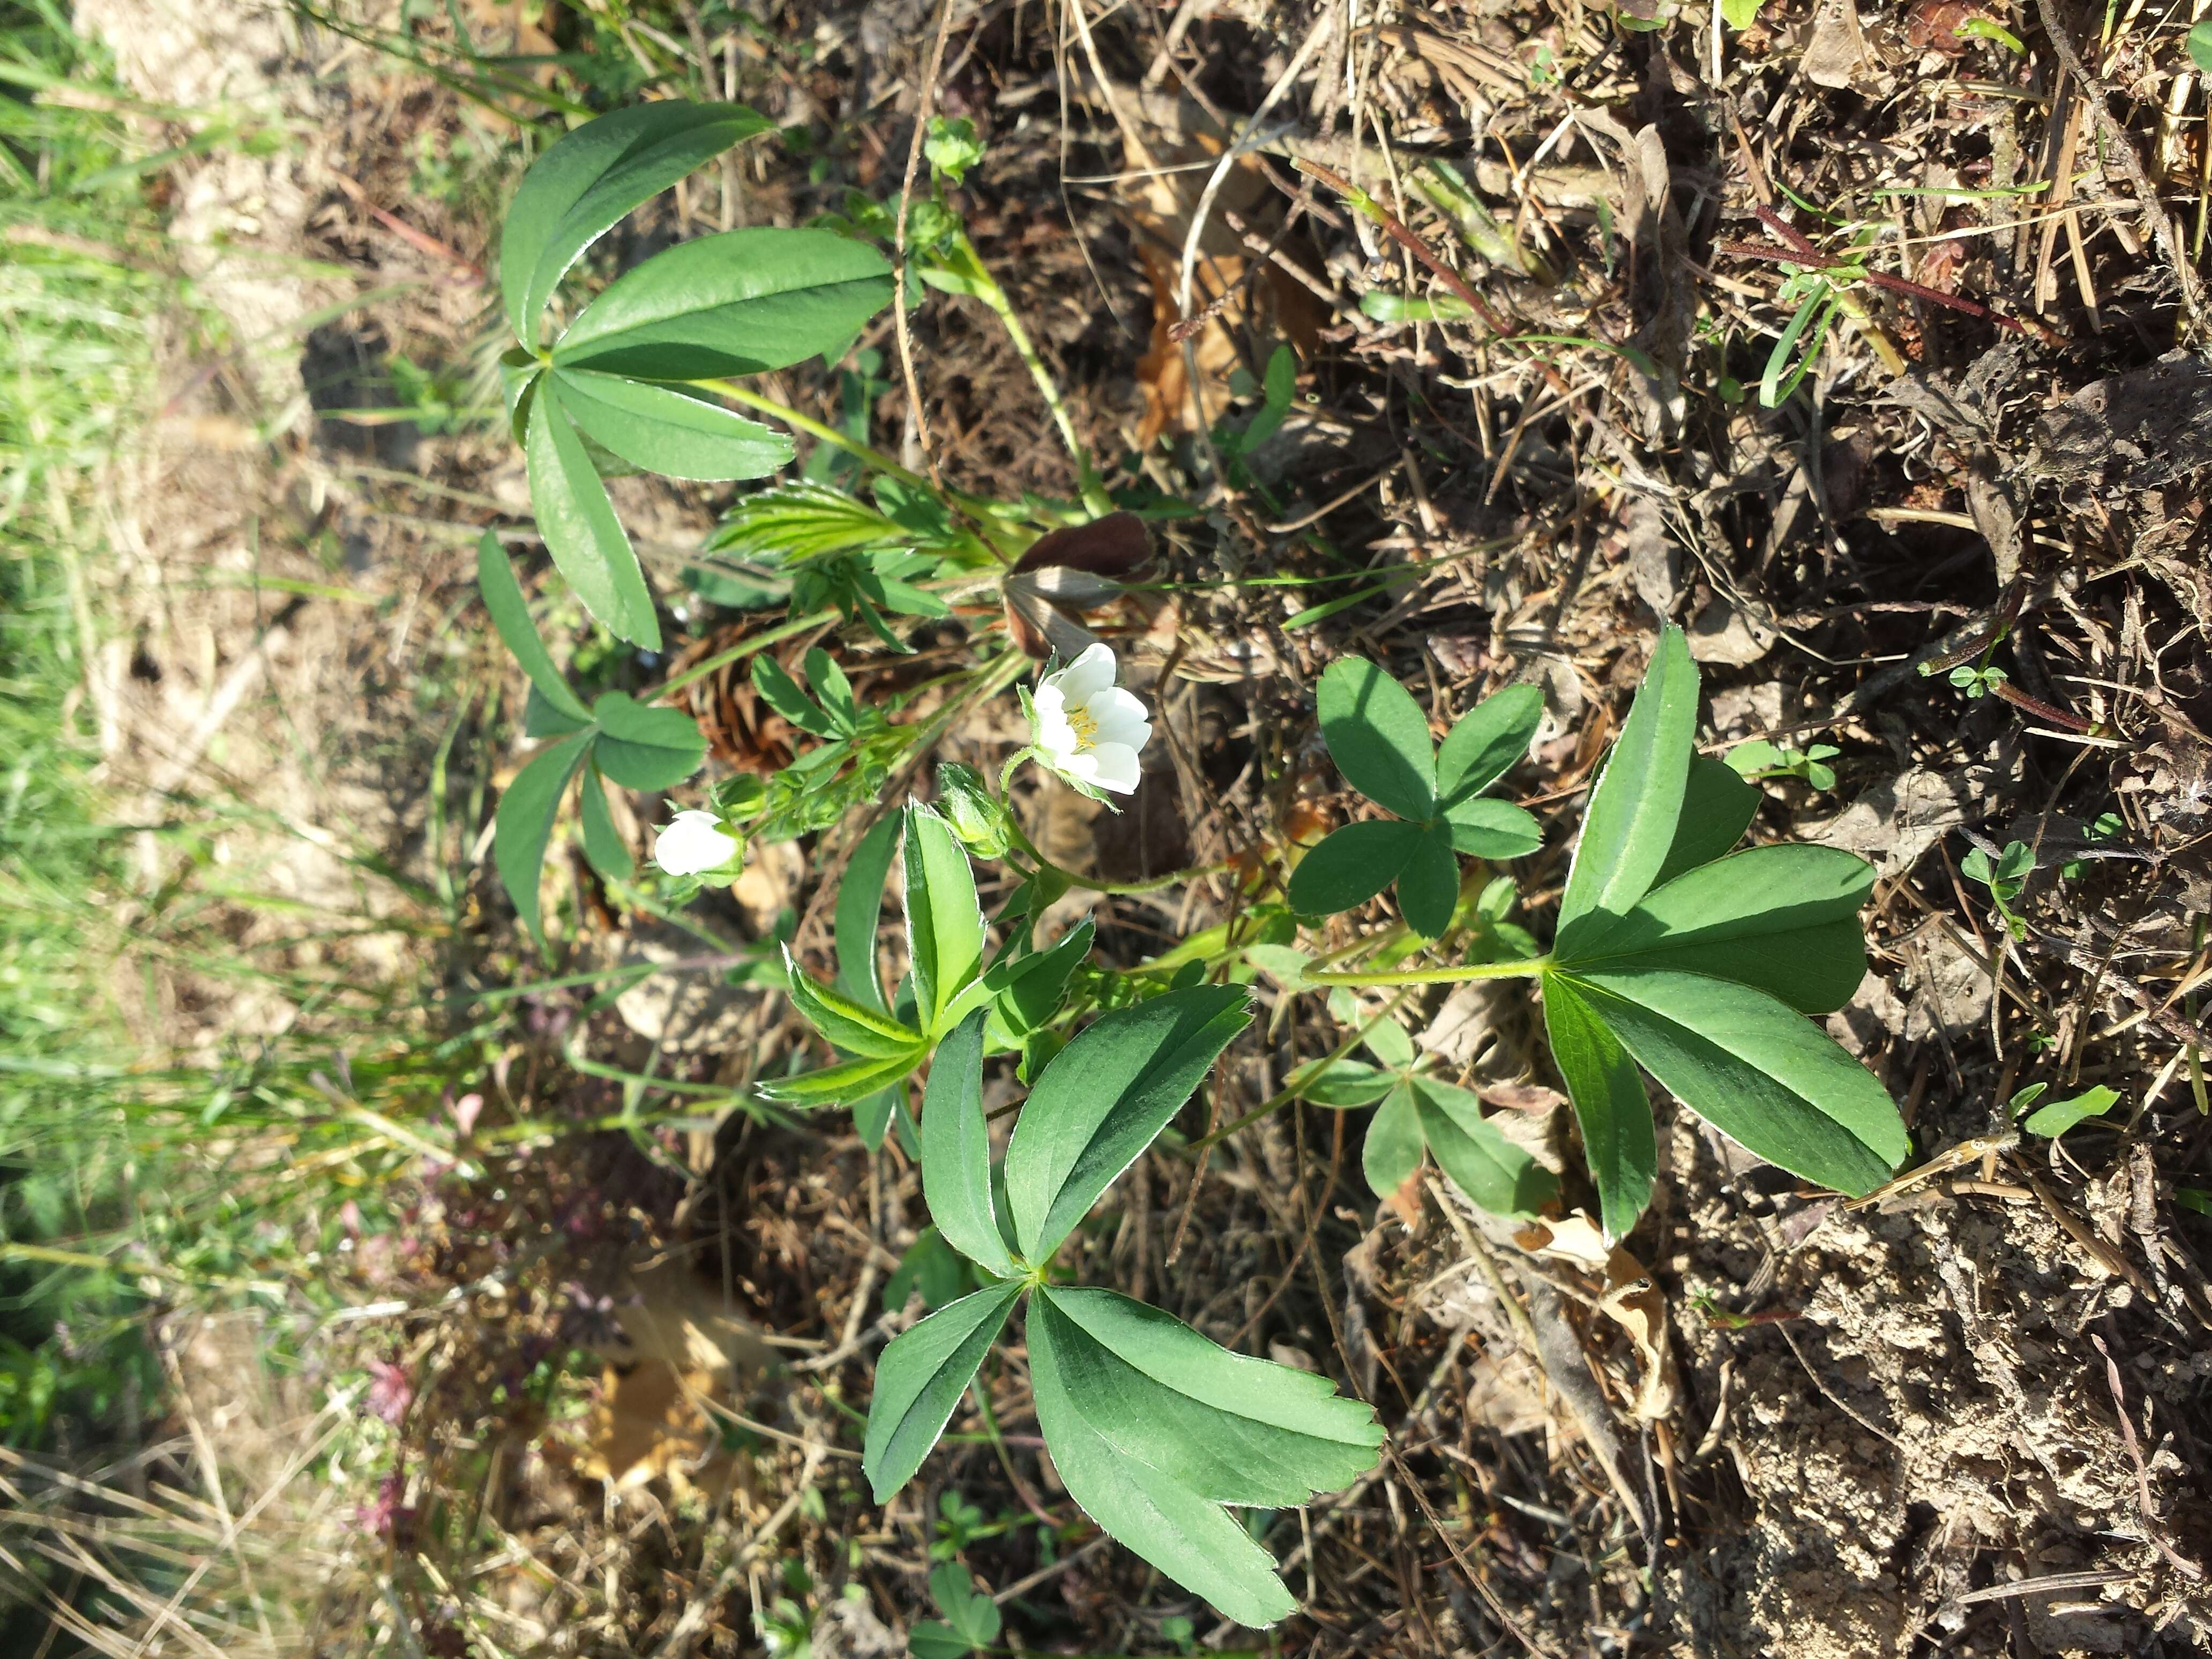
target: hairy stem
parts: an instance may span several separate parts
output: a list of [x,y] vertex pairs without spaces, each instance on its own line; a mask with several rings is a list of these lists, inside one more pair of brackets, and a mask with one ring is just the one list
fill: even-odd
[[649,701],[663,701],[725,665],[800,633],[836,619],[841,613],[833,606],[805,614],[751,636],[726,651],[714,654],[664,683]]
[[1459,966],[1366,972],[1308,972],[1305,976],[1309,982],[1318,985],[1411,986],[1516,977],[1537,977],[1553,965],[1549,954],[1537,957],[1498,963],[1462,964]]
[[[1071,886],[1109,895],[1139,895],[1157,891],[1231,868],[1227,863],[1193,867],[1131,882],[1114,882],[1081,874],[1061,866],[1042,854],[1020,824],[1008,800],[1006,806],[1008,824],[1021,850],[1042,870],[1056,875]],[[1013,758],[1018,762],[1030,751],[1025,750]],[[1007,780],[1002,774],[1002,788]]]

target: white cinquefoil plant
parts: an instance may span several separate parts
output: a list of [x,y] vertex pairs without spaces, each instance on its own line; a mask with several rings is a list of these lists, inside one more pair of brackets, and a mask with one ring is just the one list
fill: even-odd
[[[979,625],[972,655],[922,714],[846,663],[911,653],[911,619],[950,617],[945,592],[1001,583],[1032,544],[1079,512],[943,493],[857,440],[759,396],[742,377],[843,353],[891,296],[888,209],[855,203],[836,227],[735,231],[677,245],[619,276],[547,338],[556,290],[589,245],[648,197],[770,124],[740,106],[663,102],[590,121],[551,147],[517,193],[501,251],[509,413],[544,543],[592,616],[621,638],[658,648],[658,605],[599,477],[627,465],[696,479],[763,477],[792,457],[792,440],[732,410],[732,403],[842,448],[872,480],[872,501],[819,483],[783,483],[742,497],[711,545],[788,586],[790,613],[641,697],[608,690],[587,704],[547,652],[498,535],[478,547],[478,582],[493,624],[531,683],[523,732],[543,741],[499,801],[493,858],[526,931],[543,943],[539,875],[574,785],[574,836],[611,893],[647,881],[674,900],[737,872],[748,842],[818,835],[845,858],[834,907],[835,981],[816,981],[785,951],[787,994],[830,1051],[826,1062],[757,1085],[777,1108],[848,1110],[871,1152],[893,1134],[921,1169],[933,1241],[971,1285],[888,1344],[877,1364],[861,1455],[878,1502],[914,1478],[1018,1308],[1038,1427],[1066,1491],[1106,1532],[1237,1621],[1263,1626],[1296,1610],[1262,1540],[1231,1511],[1294,1507],[1370,1471],[1385,1434],[1371,1410],[1320,1376],[1231,1352],[1172,1316],[1108,1289],[1066,1284],[1060,1262],[1085,1218],[1180,1113],[1247,1024],[1255,967],[1295,994],[1515,976],[1533,981],[1588,1166],[1555,1181],[1382,1015],[1346,1007],[1372,1060],[1306,1066],[1267,1105],[1374,1110],[1362,1162],[1379,1194],[1434,1162],[1476,1202],[1515,1215],[1554,1211],[1583,1188],[1614,1237],[1637,1224],[1656,1173],[1647,1076],[1761,1158],[1855,1196],[1885,1182],[1907,1151],[1904,1126],[1883,1088],[1814,1021],[1848,1000],[1862,975],[1869,866],[1832,848],[1740,845],[1761,796],[1726,765],[1696,752],[1698,678],[1679,630],[1668,629],[1587,804],[1547,951],[1515,912],[1507,866],[1540,850],[1542,825],[1492,792],[1528,752],[1541,701],[1524,686],[1475,703],[1436,742],[1429,714],[1383,666],[1347,656],[1322,675],[1316,709],[1331,757],[1367,803],[1309,852],[1249,866],[1235,919],[1125,967],[1094,963],[1089,921],[1043,945],[1036,921],[1071,885],[1118,890],[1044,858],[1012,811],[1007,781],[1024,758],[1109,805],[1137,789],[1152,721],[1100,642],[1021,690],[1030,738],[992,787],[966,767],[939,769],[941,805],[887,801],[959,711],[1015,684],[1028,660],[1004,632]],[[668,697],[745,656],[757,696],[794,731],[793,761],[769,777],[724,779],[666,824],[641,877],[616,829],[607,786],[663,797],[700,770],[706,743]],[[924,282],[1003,300],[938,187],[906,241]],[[886,985],[877,938],[892,863],[903,866],[904,973]],[[1389,893],[1404,921],[1321,952],[1323,921]],[[995,1062],[1028,1087],[1002,1143],[983,1112],[983,1078]],[[969,854],[1003,864],[1012,892],[987,926]],[[1066,556],[1095,593],[1116,592],[1095,550]],[[1089,458],[1078,453],[1088,512],[1109,515]],[[803,642],[803,687],[768,647]]]

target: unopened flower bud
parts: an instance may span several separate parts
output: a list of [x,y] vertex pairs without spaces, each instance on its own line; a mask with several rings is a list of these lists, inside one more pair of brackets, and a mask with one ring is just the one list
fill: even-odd
[[971,768],[955,763],[945,763],[939,767],[939,805],[959,840],[970,853],[981,858],[1000,858],[1008,851],[1013,838],[1006,807],[991,794],[984,779]]

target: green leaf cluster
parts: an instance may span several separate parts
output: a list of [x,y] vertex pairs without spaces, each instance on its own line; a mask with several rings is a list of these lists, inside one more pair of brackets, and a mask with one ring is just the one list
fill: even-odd
[[1748,782],[1778,777],[1796,777],[1818,792],[1834,788],[1837,774],[1827,763],[1841,752],[1835,745],[1815,743],[1802,750],[1763,739],[1752,739],[1732,747],[1724,757],[1726,764]]
[[520,664],[532,685],[525,726],[528,735],[557,738],[526,763],[501,796],[495,816],[494,863],[520,918],[542,948],[544,939],[538,900],[540,872],[568,785],[581,777],[580,820],[584,852],[592,866],[610,881],[628,881],[635,873],[631,859],[615,829],[605,790],[608,781],[645,793],[667,790],[699,770],[707,748],[694,722],[675,709],[641,705],[622,691],[605,692],[587,708],[552,661],[530,617],[528,605],[495,532],[488,530],[478,543],[477,564],[479,591],[497,633]]
[[1994,856],[1984,848],[1973,848],[1960,863],[1961,875],[1989,889],[1993,908],[2014,939],[2026,939],[2027,923],[2014,906],[2038,861],[2032,848],[2015,840]]
[[519,344],[501,359],[507,419],[526,454],[533,513],[555,562],[593,616],[622,638],[656,649],[661,640],[652,593],[603,483],[602,473],[628,466],[684,478],[718,480],[759,477],[790,462],[791,440],[725,408],[691,383],[785,368],[814,356],[840,356],[891,295],[889,265],[872,246],[827,231],[751,227],[676,245],[621,275],[544,344],[543,325],[557,285],[585,251],[630,211],[732,145],[771,129],[767,118],[738,105],[665,101],[602,115],[565,136],[531,167],[509,208],[501,248],[500,287],[507,319]]
[[1303,858],[1288,883],[1287,902],[1300,915],[1322,915],[1353,908],[1395,884],[1407,924],[1427,938],[1440,938],[1451,924],[1460,887],[1457,854],[1501,860],[1526,855],[1540,845],[1541,829],[1524,809],[1483,795],[1525,753],[1542,714],[1541,696],[1533,686],[1514,686],[1478,704],[1454,725],[1439,751],[1431,740],[1427,717],[1406,690],[1366,659],[1346,658],[1332,664],[1322,678],[1317,697],[1321,728],[1330,753],[1347,782],[1395,817],[1355,822],[1332,832]]
[[730,509],[708,544],[708,550],[755,562],[788,579],[793,610],[804,612],[835,606],[848,621],[863,624],[890,648],[903,653],[912,650],[889,626],[887,614],[932,618],[950,615],[947,603],[920,583],[997,563],[990,548],[975,533],[955,523],[941,501],[885,477],[875,481],[876,507],[823,483],[801,480],[760,490],[740,500]]
[[[1380,1105],[1368,1128],[1363,1155],[1364,1173],[1376,1198],[1389,1200],[1418,1170],[1426,1152],[1473,1202],[1499,1215],[1534,1215],[1558,1194],[1556,1176],[1503,1134],[1484,1115],[1477,1095],[1434,1073],[1434,1056],[1419,1051],[1404,1030],[1387,1015],[1365,1021],[1361,1038],[1373,1064],[1343,1058],[1316,1062],[1288,1080],[1302,1098],[1332,1109]],[[1364,1017],[1350,994],[1340,988],[1331,995],[1331,1011],[1343,1025],[1361,1026]]]
[[1638,1067],[1707,1121],[1762,1158],[1828,1188],[1860,1196],[1887,1181],[1909,1149],[1902,1121],[1881,1085],[1807,1017],[1834,1012],[1850,999],[1864,973],[1863,936],[1856,917],[1875,878],[1872,866],[1838,848],[1780,845],[1732,853],[1758,806],[1758,793],[1724,763],[1693,752],[1698,677],[1680,629],[1668,627],[1591,797],[1560,904],[1553,951],[1540,975],[1547,1038],[1575,1109],[1607,1234],[1622,1236],[1648,1204],[1656,1157],[1653,1120]]
[[[1089,954],[1094,929],[1086,919],[1047,950],[1035,950],[1028,927],[1017,928],[1004,950],[987,963],[985,926],[971,866],[952,824],[928,805],[911,803],[900,816],[881,822],[855,848],[841,888],[833,928],[840,972],[834,985],[813,981],[786,954],[787,988],[794,1007],[841,1056],[830,1066],[763,1083],[759,1091],[770,1101],[801,1107],[849,1106],[862,1139],[873,1150],[896,1119],[903,1136],[913,1133],[902,1093],[902,1083],[972,1012],[985,1014],[993,1048],[1029,1049],[1060,1012],[1076,969]],[[902,858],[908,973],[887,1000],[877,975],[877,936],[885,884],[895,848]]]
[[1048,1283],[1047,1266],[1079,1221],[1186,1103],[1215,1060],[1250,1019],[1242,988],[1197,985],[1104,1014],[1076,1036],[1042,1073],[995,1170],[981,1094],[986,1012],[975,1008],[939,1048],[932,1066],[920,1131],[924,1192],[937,1231],[988,1279],[984,1287],[930,1316],[889,1344],[878,1363],[862,1467],[880,1504],[915,1474],[1017,1306],[1026,1296],[1028,1360],[1040,1428],[1066,1491],[1095,1522],[1133,1552],[1238,1622],[1261,1627],[1296,1610],[1266,1551],[1224,1506],[1280,1508],[1353,1481],[1373,1466],[1383,1432],[1364,1404],[1337,1395],[1327,1378],[1228,1352],[1164,1312],[1112,1291]]
[[975,1589],[968,1568],[949,1561],[933,1569],[927,1583],[932,1600],[942,1617],[942,1620],[917,1622],[909,1632],[909,1652],[914,1659],[963,1659],[969,1654],[991,1649],[1000,1633],[1002,1617],[992,1597]]

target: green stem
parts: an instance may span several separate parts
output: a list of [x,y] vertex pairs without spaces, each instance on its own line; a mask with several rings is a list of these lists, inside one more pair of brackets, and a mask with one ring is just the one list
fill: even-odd
[[1306,972],[1305,979],[1315,985],[1413,986],[1515,977],[1537,977],[1552,967],[1552,957],[1546,955],[1538,957],[1500,963],[1463,964],[1460,966],[1368,972]]
[[[1291,1082],[1259,1106],[1193,1142],[1184,1149],[1187,1153],[1196,1153],[1229,1137],[1296,1099],[1311,1082],[1310,1073],[1316,1073],[1346,1056],[1364,1041],[1373,1026],[1393,1014],[1404,998],[1402,993],[1371,1018],[1352,1030],[1334,1049],[1317,1060],[1300,1066],[1292,1076],[1304,1080]],[[1310,981],[1314,976],[1310,971],[1306,976]]]
[[[765,415],[848,454],[865,465],[928,494],[938,494],[929,481],[897,464],[884,453],[824,423],[727,379],[716,379],[690,382]],[[1012,562],[1012,555],[998,543],[1005,533],[994,513],[997,503],[957,490],[942,491],[945,500],[976,521],[982,546],[1004,563]]]
[[[1055,874],[1071,886],[1109,895],[1133,896],[1152,893],[1228,869],[1228,863],[1192,867],[1135,881],[1115,882],[1083,875],[1061,866],[1042,854],[1018,822],[1009,800],[1006,803],[1007,824],[1020,848],[1040,869]],[[1032,752],[1025,748],[1011,760],[1000,777],[1001,790],[1006,790],[1013,766]]]
[[841,613],[833,606],[811,612],[749,638],[727,650],[709,657],[663,684],[648,701],[662,701],[726,665],[752,654],[769,646],[837,618]]
[[960,272],[980,300],[998,317],[1043,398],[1066,446],[1079,468],[1083,499],[1091,510],[1102,515],[1112,510],[1112,504],[1099,485],[1087,454],[1078,436],[1056,384],[1006,294],[986,266],[963,227],[957,234],[957,253],[965,269]]
[[866,465],[912,486],[928,489],[927,481],[901,465],[880,452],[828,425],[726,379],[709,379],[691,383],[775,419],[848,454]]

